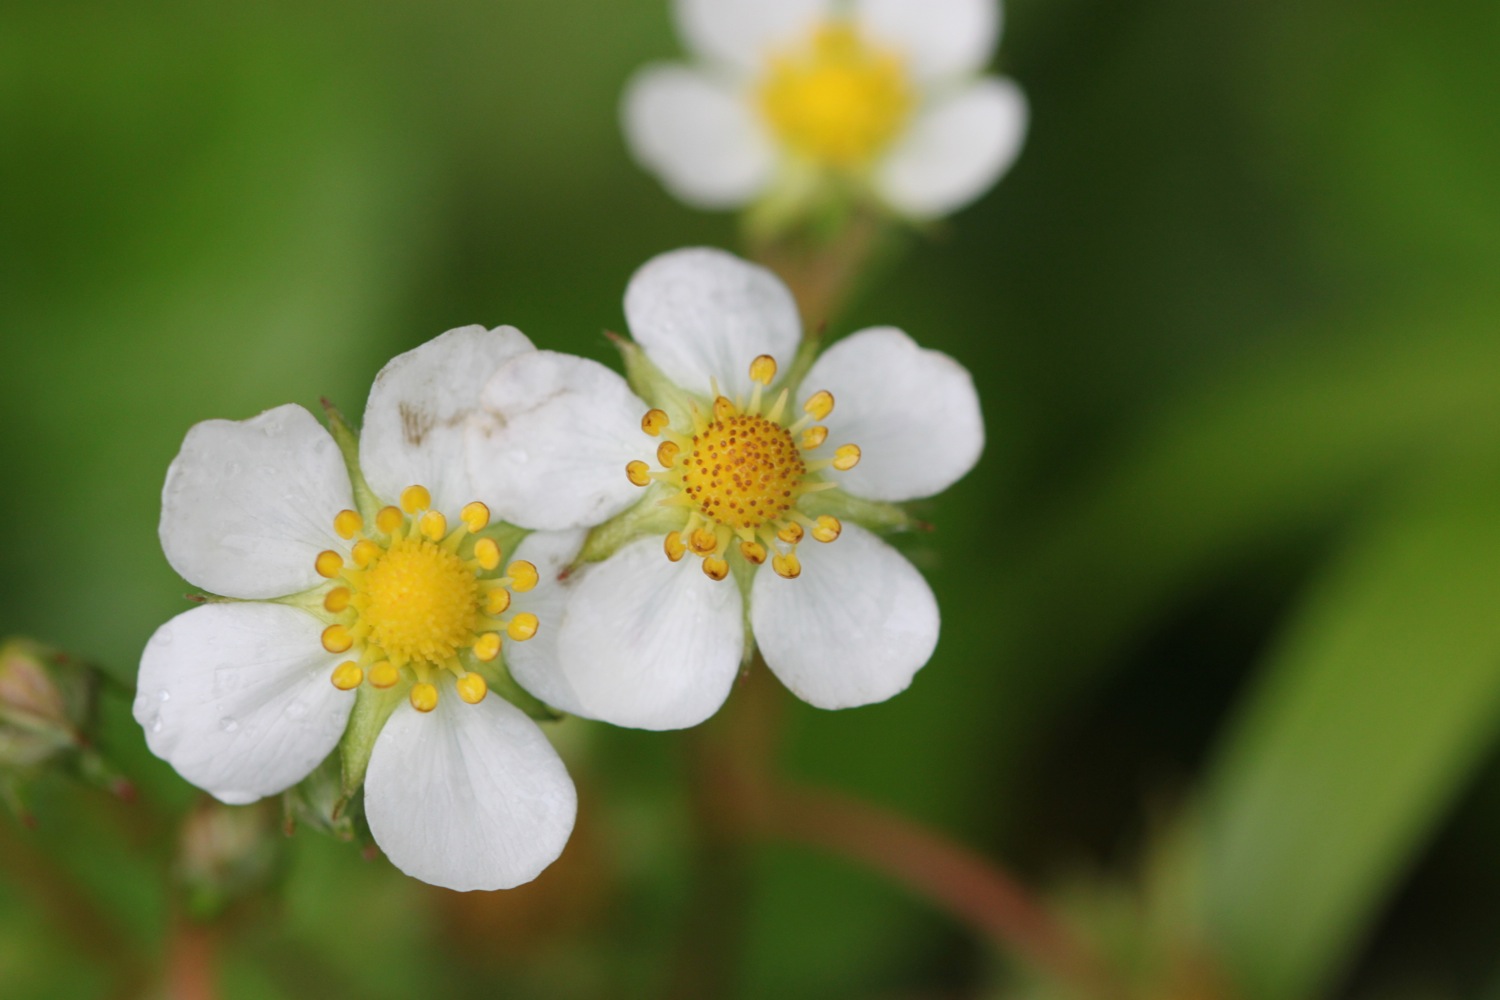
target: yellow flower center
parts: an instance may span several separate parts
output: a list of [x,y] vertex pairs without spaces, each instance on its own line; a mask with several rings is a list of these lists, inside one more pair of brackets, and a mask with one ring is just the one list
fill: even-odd
[[704,573],[718,581],[728,576],[731,552],[757,567],[770,559],[773,570],[787,579],[801,574],[796,548],[808,532],[819,542],[832,542],[843,530],[837,518],[827,515],[812,518],[797,507],[803,497],[838,485],[816,475],[827,467],[846,472],[858,463],[861,451],[853,443],[837,447],[832,458],[810,460],[806,454],[825,444],[829,430],[819,422],[833,411],[834,399],[826,390],[809,397],[799,418],[785,419],[789,392],[784,388],[763,415],[763,390],[775,378],[776,362],[762,355],[749,368],[755,387],[744,405],[718,395],[709,413],[693,408],[691,429],[674,428],[664,410],[652,409],[641,420],[644,432],[664,439],[655,453],[660,472],[639,460],[627,464],[627,478],[641,488],[657,480],[672,490],[661,504],[686,508],[685,525],[665,536],[664,552],[674,563],[690,552],[701,557]]
[[772,131],[795,153],[821,164],[847,170],[866,166],[895,139],[908,122],[914,103],[911,80],[901,56],[869,46],[850,24],[836,21],[822,25],[809,43],[773,57],[759,88],[759,106]]
[[408,680],[412,706],[430,712],[437,704],[436,674],[452,673],[462,700],[475,704],[484,698],[489,686],[477,668],[500,655],[503,634],[516,642],[531,638],[539,627],[536,617],[528,612],[501,619],[510,605],[512,592],[525,592],[537,584],[537,570],[527,561],[514,561],[497,577],[503,557],[497,542],[483,533],[489,524],[489,511],[481,502],[467,504],[452,532],[443,513],[431,509],[430,492],[416,485],[402,492],[400,505],[380,508],[369,531],[362,515],[347,509],[334,518],[335,533],[351,543],[349,558],[333,550],[321,552],[315,563],[318,573],[332,582],[321,601],[330,623],[321,636],[324,648],[334,654],[350,652],[358,658],[341,662],[330,678],[336,687],[348,691],[367,681],[381,690]]

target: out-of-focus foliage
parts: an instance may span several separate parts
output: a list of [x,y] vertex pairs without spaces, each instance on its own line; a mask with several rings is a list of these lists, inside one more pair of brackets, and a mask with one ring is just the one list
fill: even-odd
[[[1316,996],[1480,996],[1500,978],[1500,767],[1494,754],[1500,675],[1500,135],[1488,111],[1500,89],[1500,8],[1486,0],[1401,6],[1340,0],[1214,6],[1178,0],[1013,0],[1000,67],[1027,88],[1034,124],[1019,165],[985,201],[882,263],[829,334],[893,322],[972,368],[986,403],[991,443],[978,471],[919,513],[939,530],[901,543],[928,573],[945,612],[939,653],[906,695],[872,709],[824,714],[783,698],[779,769],[887,804],[1015,864],[1114,954],[1141,956],[1144,983],[1170,947],[1192,944],[1191,991],[1263,1000]],[[154,538],[162,474],[190,424],[329,395],[352,414],[386,358],[455,325],[514,323],[544,346],[605,359],[629,272],[657,251],[698,242],[735,246],[735,220],[688,212],[629,164],[615,121],[620,84],[640,62],[676,53],[665,0],[91,5],[68,1],[0,9],[0,518],[0,634],[27,633],[105,665],[126,686],[150,630],[187,606]],[[795,846],[724,843],[703,833],[696,734],[650,735],[567,722],[553,731],[580,785],[580,826],[563,860],[534,884],[507,894],[459,897],[406,880],[351,845],[304,830],[292,839],[275,903],[237,912],[219,952],[228,997],[609,996],[877,997],[1015,995],[1023,981],[960,927],[865,870]],[[142,788],[137,808],[47,776],[32,791],[39,831],[0,837],[0,995],[23,998],[110,995],[152,981],[191,909],[170,874],[195,793],[146,752],[123,697],[104,693],[100,744]]]

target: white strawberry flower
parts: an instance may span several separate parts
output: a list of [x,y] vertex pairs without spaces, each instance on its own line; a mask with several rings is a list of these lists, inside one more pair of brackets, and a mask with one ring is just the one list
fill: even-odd
[[486,387],[470,431],[470,462],[476,482],[506,520],[537,529],[593,528],[584,563],[539,599],[550,627],[508,661],[518,680],[542,700],[574,714],[636,728],[667,729],[696,725],[720,707],[753,644],[785,685],[805,701],[830,710],[882,701],[905,689],[935,649],[940,624],[936,601],[924,578],[906,559],[858,521],[887,528],[905,517],[892,504],[939,493],[967,473],[981,454],[985,430],[969,372],[947,355],[924,349],[896,328],[864,329],[831,346],[800,378],[794,369],[778,377],[778,360],[796,358],[803,335],[792,295],[772,273],[719,250],[689,249],[661,255],[640,269],[629,284],[624,306],[635,345],[625,345],[631,383],[597,362],[545,351],[520,355],[500,367]]
[[577,812],[575,790],[564,764],[529,716],[489,690],[485,677],[505,640],[523,641],[538,631],[535,565],[519,558],[505,565],[488,510],[464,472],[464,424],[490,372],[534,347],[518,330],[456,329],[388,363],[373,384],[357,446],[344,427],[337,439],[304,408],[287,404],[245,421],[211,420],[192,427],[167,476],[159,531],[168,562],[190,583],[222,598],[179,615],[158,629],[143,652],[134,711],[151,749],[187,779],[227,803],[241,804],[284,791],[304,778],[361,725],[366,817],[377,843],[397,867],[422,880],[459,890],[507,888],[531,880],[560,854]]
[[983,74],[998,40],[1002,12],[998,0],[674,0],[677,29],[696,60],[694,65],[658,64],[642,68],[626,87],[622,114],[624,130],[635,157],[678,198],[695,207],[725,210],[768,199],[803,200],[831,190],[864,191],[903,216],[926,220],[947,215],[973,201],[995,183],[1017,156],[1026,130],[1027,104],[1019,88],[1007,79]]

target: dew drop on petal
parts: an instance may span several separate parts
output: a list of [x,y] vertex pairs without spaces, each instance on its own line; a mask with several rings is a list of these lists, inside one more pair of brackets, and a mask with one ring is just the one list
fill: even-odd
[[160,733],[163,728],[163,723],[159,715],[153,717],[150,727],[150,731],[154,734]]
[[240,726],[238,721],[232,717],[224,717],[219,720],[219,728],[224,732],[229,733],[233,733],[239,730]]
[[158,691],[158,699],[164,703],[170,700],[171,696],[170,692],[167,689],[163,688]]

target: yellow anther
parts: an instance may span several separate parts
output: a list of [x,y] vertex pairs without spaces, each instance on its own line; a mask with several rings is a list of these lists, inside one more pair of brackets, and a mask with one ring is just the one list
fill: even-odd
[[460,518],[470,532],[479,532],[489,525],[490,518],[490,512],[488,507],[481,502],[475,501],[465,505],[460,514]]
[[783,542],[790,545],[794,545],[800,542],[804,536],[804,530],[801,525],[795,522],[787,522],[777,531],[777,537]]
[[722,558],[713,556],[704,559],[702,565],[704,573],[713,580],[721,581],[727,577],[729,570],[728,562]]
[[427,511],[420,519],[418,524],[421,534],[433,541],[440,541],[447,535],[447,519],[442,513],[435,511]]
[[808,399],[803,407],[804,411],[816,420],[823,420],[833,411],[835,403],[833,395],[826,390],[821,390]]
[[641,422],[642,431],[652,436],[657,436],[670,425],[670,420],[667,414],[661,409],[653,408],[644,415]]
[[683,539],[680,531],[672,531],[667,534],[664,541],[664,548],[666,556],[673,562],[681,561],[687,550],[687,546]]
[[339,553],[329,550],[325,550],[316,557],[315,564],[316,571],[319,575],[329,579],[337,577],[343,568],[344,560]]
[[497,568],[502,560],[502,550],[498,543],[489,538],[481,538],[475,543],[474,556],[484,570],[491,571]]
[[837,518],[830,515],[822,515],[817,518],[812,533],[813,538],[818,541],[824,543],[832,542],[840,536],[842,529],[841,523]]
[[773,557],[772,562],[773,570],[779,575],[788,579],[795,579],[800,575],[801,571],[800,561],[795,553],[790,552],[783,555],[779,554]]
[[688,540],[688,548],[698,555],[709,555],[717,549],[717,535],[711,528],[701,527],[692,532]]
[[763,564],[768,556],[765,546],[759,542],[749,541],[742,541],[740,545],[740,553],[747,561],[755,565]]
[[670,469],[674,467],[681,450],[678,444],[672,441],[664,441],[657,449],[657,461],[663,468]]
[[332,675],[332,683],[336,688],[346,691],[351,690],[359,686],[364,678],[364,671],[353,661],[345,661],[336,668]]
[[737,410],[732,401],[721,395],[716,398],[713,405],[713,413],[715,420],[721,423],[728,421],[737,415]]
[[369,676],[370,682],[373,686],[379,689],[388,689],[394,686],[400,679],[400,670],[388,661],[380,661],[371,668]]
[[485,613],[490,616],[502,614],[511,606],[511,593],[503,587],[496,587],[488,591],[486,598]]
[[777,372],[777,363],[771,355],[760,355],[750,364],[750,378],[764,386],[769,386],[774,379]]
[[432,711],[436,708],[438,701],[438,692],[436,687],[429,683],[418,683],[412,687],[409,697],[412,707],[420,712],[427,713]]
[[354,640],[347,627],[341,624],[335,624],[327,627],[322,634],[322,645],[328,652],[337,654],[348,651],[353,645]]
[[535,635],[540,624],[536,615],[529,613],[521,613],[512,618],[506,629],[507,635],[514,641],[526,641]]
[[375,543],[367,539],[363,539],[353,546],[352,557],[356,565],[362,568],[368,567],[383,553],[383,549]]
[[482,662],[491,662],[499,655],[502,645],[502,640],[500,634],[490,631],[479,636],[473,647],[474,656]]
[[516,560],[509,565],[506,570],[506,576],[511,579],[510,589],[517,593],[523,593],[534,589],[539,581],[539,574],[535,566],[531,562],[523,560]]
[[335,587],[324,597],[323,606],[329,612],[335,614],[341,613],[349,607],[352,595],[348,587]]
[[408,514],[414,514],[419,511],[428,509],[431,505],[431,494],[424,486],[414,485],[406,488],[400,495],[400,503],[403,510]]
[[637,487],[646,487],[650,482],[649,467],[644,461],[634,460],[627,464],[626,471],[628,480]]
[[402,511],[394,506],[386,506],[377,513],[376,520],[376,527],[382,534],[391,535],[405,523],[405,517]]
[[828,427],[821,425],[816,425],[807,429],[802,436],[800,446],[803,450],[813,450],[822,445],[828,437]]
[[859,462],[861,458],[861,450],[856,444],[844,444],[837,449],[832,463],[834,468],[840,471],[847,471],[854,468]]
[[355,511],[346,509],[339,512],[334,519],[334,527],[339,536],[345,539],[351,539],[363,529],[363,519],[360,514]]
[[484,679],[480,674],[469,672],[457,680],[456,685],[460,697],[469,704],[477,704],[485,698],[488,688]]

